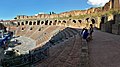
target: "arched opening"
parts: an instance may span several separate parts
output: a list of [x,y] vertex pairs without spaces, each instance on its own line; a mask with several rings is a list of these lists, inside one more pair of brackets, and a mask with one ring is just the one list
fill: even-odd
[[79,23],[82,23],[82,20],[78,20]]
[[65,19],[64,21],[63,19],[63,23],[66,23]]
[[57,20],[53,21],[56,22],[57,22]]
[[89,20],[89,18],[86,18],[87,23]]
[[30,20],[29,25],[32,25],[32,22]]
[[32,28],[31,26],[30,30],[34,29]]
[[27,26],[28,22],[27,20],[25,24],[26,24]]
[[49,25],[52,25],[52,21],[50,21]]
[[115,14],[114,17],[113,24],[115,24],[116,16]]
[[53,25],[56,25],[57,21],[56,19],[53,23]]
[[91,20],[93,25],[94,23],[95,25],[95,20],[94,19]]
[[58,23],[61,23],[61,21],[58,21]]
[[20,25],[19,21],[18,23],[18,27]]
[[62,21],[58,21],[58,24],[62,23],[60,22]]
[[21,29],[24,30],[24,28]]
[[24,25],[24,22],[22,22],[22,25]]
[[76,23],[76,20],[73,20],[74,23]]
[[60,23],[61,23],[61,21],[57,21]]
[[48,25],[48,20],[46,20],[45,23],[45,25]]
[[40,20],[38,20],[37,23],[37,25],[40,25]]
[[36,22],[33,22],[33,25],[36,25]]
[[105,23],[105,17],[103,17],[102,16],[101,21],[102,24]]
[[44,21],[41,21],[41,24],[44,24]]
[[40,27],[38,31],[41,31],[41,29]]
[[105,17],[103,17],[105,16],[101,17],[100,28],[101,29],[103,23],[104,25],[105,21]]

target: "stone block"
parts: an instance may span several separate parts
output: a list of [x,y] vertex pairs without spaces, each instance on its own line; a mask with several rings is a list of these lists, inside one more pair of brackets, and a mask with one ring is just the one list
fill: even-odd
[[105,27],[106,25],[105,29],[106,27],[105,31],[109,33],[112,33],[112,24],[114,23],[110,22],[104,23],[106,24]]
[[105,33],[106,29],[106,24],[101,24],[101,31],[104,31]]
[[112,26],[112,33],[115,34],[119,34],[120,36],[120,24],[115,24],[113,25]]
[[119,24],[120,22],[120,14],[119,14],[115,16],[115,24]]

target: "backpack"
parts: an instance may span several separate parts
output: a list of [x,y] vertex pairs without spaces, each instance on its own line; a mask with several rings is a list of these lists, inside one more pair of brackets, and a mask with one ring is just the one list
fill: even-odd
[[87,39],[87,38],[89,34],[88,32],[84,32],[82,37],[83,39]]

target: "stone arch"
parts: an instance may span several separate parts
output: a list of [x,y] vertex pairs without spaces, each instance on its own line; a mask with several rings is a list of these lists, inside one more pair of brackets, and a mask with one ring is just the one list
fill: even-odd
[[40,20],[38,20],[37,23],[37,25],[40,25]]
[[61,24],[64,26],[65,26],[67,22],[64,20],[63,20]]
[[58,20],[54,20],[53,26],[54,25],[56,25],[57,21]]
[[57,22],[57,20],[53,21],[56,22]]
[[91,19],[93,25],[94,24],[96,23],[95,20],[95,19]]
[[82,20],[78,20],[79,23],[82,23]]
[[32,28],[34,27],[30,27],[30,30],[34,29]]
[[101,22],[102,24],[105,23],[105,17],[103,17],[105,16],[101,17]]
[[92,22],[89,22],[89,19],[91,18],[86,18],[85,21],[85,23],[83,23],[83,26],[87,27],[88,28],[89,28],[89,24]]
[[58,25],[62,23],[61,22],[59,19],[58,24]]
[[23,30],[24,30],[23,26],[22,29]]
[[63,19],[63,23],[66,23],[65,19],[64,21]]
[[50,21],[49,25],[52,25],[52,21]]
[[41,21],[41,24],[44,24],[44,21]]
[[48,20],[45,20],[45,25],[48,25]]
[[36,25],[36,22],[34,20],[33,25]]
[[114,21],[113,19],[113,24],[115,24],[116,16],[115,14],[113,17]]
[[41,27],[40,27],[38,31],[41,31]]
[[100,29],[102,29],[102,24],[106,23],[105,22],[105,16],[102,16],[101,19],[100,25]]
[[20,24],[20,22],[18,22],[18,27]]
[[76,23],[76,20],[71,21],[74,23]]
[[24,25],[24,22],[21,22],[21,25]]
[[87,24],[89,22],[89,18],[86,18]]
[[26,26],[28,23],[28,21],[25,21]]
[[31,22],[30,20],[29,25],[32,25],[32,21]]

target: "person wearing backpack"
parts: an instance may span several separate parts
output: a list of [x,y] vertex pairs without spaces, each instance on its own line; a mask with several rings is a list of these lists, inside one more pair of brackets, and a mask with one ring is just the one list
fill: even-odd
[[83,28],[81,34],[82,38],[86,40],[87,42],[88,34],[89,36],[88,29],[84,28]]

